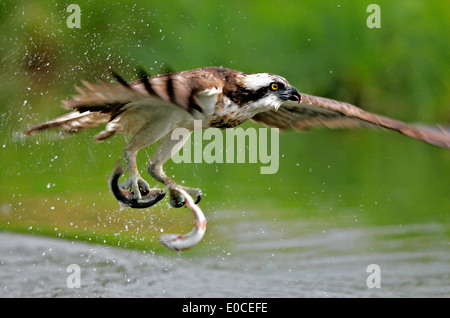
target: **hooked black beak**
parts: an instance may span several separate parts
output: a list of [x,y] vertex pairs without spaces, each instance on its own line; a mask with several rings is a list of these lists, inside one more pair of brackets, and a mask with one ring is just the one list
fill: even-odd
[[297,101],[299,104],[301,100],[301,96],[299,92],[295,87],[291,87],[288,91],[288,100],[295,101]]
[[280,94],[280,97],[285,100],[295,101],[299,103],[300,103],[301,99],[301,96],[298,90],[294,87],[288,87],[285,91]]

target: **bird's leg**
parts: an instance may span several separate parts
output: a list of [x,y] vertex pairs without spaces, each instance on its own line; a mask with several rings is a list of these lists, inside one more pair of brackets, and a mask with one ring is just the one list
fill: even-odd
[[[184,144],[178,140],[171,140],[171,133],[162,138],[162,139],[151,160],[148,166],[148,172],[153,178],[167,186],[170,192],[170,204],[174,207],[182,207],[186,200],[183,194],[176,190],[180,188],[187,192],[197,203],[200,201],[202,194],[201,190],[196,188],[190,188],[178,185],[175,181],[166,175],[163,170],[163,165],[171,156],[179,151]],[[181,140],[186,140],[189,138],[184,138]]]
[[173,207],[177,208],[183,206],[186,200],[183,194],[182,194],[177,190],[180,188],[187,192],[194,199],[196,204],[201,200],[202,193],[201,189],[196,188],[192,188],[181,186],[172,179],[167,176],[162,169],[162,165],[155,164],[151,162],[148,167],[150,175],[157,180],[163,183],[168,187],[170,194],[170,203]]
[[158,120],[156,124],[151,125],[146,124],[140,129],[128,143],[124,149],[124,155],[128,170],[129,170],[129,178],[124,182],[118,185],[117,184],[118,178],[122,172],[120,167],[116,167],[110,180],[110,188],[117,200],[128,206],[135,208],[144,208],[153,205],[164,197],[165,191],[161,189],[150,189],[149,184],[140,176],[136,162],[136,157],[139,150],[155,142],[163,136],[167,134],[168,129],[164,126],[164,122]]
[[146,195],[150,192],[150,188],[148,183],[141,177],[139,171],[138,171],[136,162],[137,150],[133,149],[128,145],[132,144],[130,142],[124,150],[124,155],[127,165],[129,172],[129,178],[123,183],[119,184],[119,188],[123,190],[130,190],[137,199],[141,199],[142,195]]

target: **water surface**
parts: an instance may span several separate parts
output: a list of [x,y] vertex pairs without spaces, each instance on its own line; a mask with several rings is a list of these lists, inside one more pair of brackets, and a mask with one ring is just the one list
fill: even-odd
[[[400,227],[393,226],[322,229],[314,228],[314,224],[299,225],[291,222],[242,221],[216,228],[215,235],[229,237],[229,245],[224,249],[215,247],[213,238],[206,238],[206,242],[196,247],[195,253],[152,253],[79,242],[4,232],[0,234],[0,297],[249,297],[448,297],[450,293],[450,257],[445,227],[438,224],[419,224]],[[366,270],[371,263],[380,266],[380,288],[368,288],[366,281],[370,274]],[[68,288],[66,280],[72,272],[68,273],[67,268],[71,263],[80,266],[80,288]]]

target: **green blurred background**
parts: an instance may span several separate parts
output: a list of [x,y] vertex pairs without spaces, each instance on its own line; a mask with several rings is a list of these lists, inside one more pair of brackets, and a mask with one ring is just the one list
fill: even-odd
[[[25,139],[19,134],[29,126],[65,113],[60,101],[73,95],[81,79],[111,81],[110,68],[130,81],[137,78],[136,69],[142,66],[153,75],[167,67],[177,71],[206,66],[222,66],[248,72],[269,72],[282,75],[302,92],[328,97],[353,103],[367,110],[410,122],[429,122],[450,123],[450,44],[449,1],[376,1],[381,9],[381,29],[369,29],[366,24],[368,5],[374,1],[166,1],[73,1],[81,7],[81,28],[68,29],[66,8],[72,1],[18,1],[2,0],[0,4],[0,166],[0,229],[84,240],[140,249],[157,248],[157,236],[163,231],[188,231],[192,226],[192,216],[184,209],[169,209],[167,199],[149,210],[119,210],[118,204],[109,192],[106,180],[126,143],[121,135],[96,145],[92,139],[98,129],[62,139],[53,131]],[[224,210],[234,211],[237,218],[291,219],[295,222],[313,222],[319,227],[355,227],[436,223],[448,225],[450,218],[450,151],[412,140],[395,133],[364,130],[349,131],[319,129],[306,133],[280,133],[280,169],[276,175],[260,175],[260,164],[165,164],[166,172],[189,186],[201,187],[205,195],[200,205],[210,217],[209,238],[214,236],[214,222]],[[154,146],[139,153],[138,163],[143,175]],[[259,127],[248,122],[244,127]],[[226,244],[217,239],[214,244]]]

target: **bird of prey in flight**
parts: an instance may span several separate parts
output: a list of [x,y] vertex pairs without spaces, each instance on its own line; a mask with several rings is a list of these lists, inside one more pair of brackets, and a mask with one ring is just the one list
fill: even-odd
[[161,140],[148,166],[149,174],[168,188],[170,195],[170,204],[175,207],[183,206],[186,199],[177,189],[181,188],[199,202],[202,190],[180,186],[163,172],[163,164],[182,147],[179,139],[171,140],[171,132],[177,128],[184,128],[191,133],[194,129],[194,120],[201,120],[203,129],[214,127],[224,129],[234,127],[251,120],[273,128],[303,130],[310,127],[323,125],[333,128],[363,126],[372,127],[381,127],[399,132],[407,136],[439,147],[450,148],[450,131],[439,127],[421,126],[410,125],[390,118],[370,113],[348,103],[301,93],[281,76],[267,73],[259,73],[249,74],[221,67],[206,67],[175,73],[169,73],[150,77],[142,70],[138,80],[129,83],[113,72],[119,85],[83,81],[84,87],[77,87],[79,94],[72,99],[62,101],[65,107],[73,111],[55,119],[32,127],[25,131],[26,135],[49,128],[56,127],[65,132],[76,132],[106,123],[106,128],[95,137],[96,141],[102,141],[117,133],[123,133],[128,141],[124,149],[124,156],[130,176],[125,182],[117,185],[118,177],[123,171],[116,167],[110,181],[111,190],[119,201],[131,207],[138,208],[148,207],[163,198],[166,192],[161,189],[151,189],[149,185],[140,175],[136,161],[137,151]]

